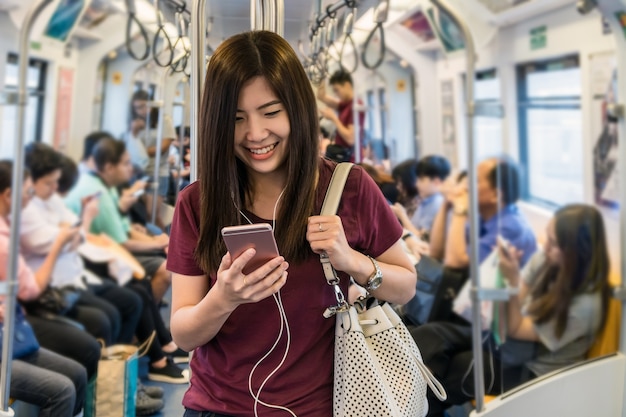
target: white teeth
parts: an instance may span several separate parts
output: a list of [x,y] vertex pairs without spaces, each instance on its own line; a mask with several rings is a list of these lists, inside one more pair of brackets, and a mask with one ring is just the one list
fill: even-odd
[[273,150],[276,146],[276,144],[272,144],[272,145],[259,149],[249,149],[251,153],[259,155],[265,154]]

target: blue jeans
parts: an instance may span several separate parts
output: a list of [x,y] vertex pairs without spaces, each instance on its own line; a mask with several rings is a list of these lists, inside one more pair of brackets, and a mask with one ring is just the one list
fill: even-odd
[[78,363],[41,347],[37,352],[18,360],[12,360],[10,392],[10,397],[40,407],[39,417],[71,417],[79,413],[84,404],[87,382],[86,369]]
[[229,416],[215,413],[207,411],[198,411],[189,409],[185,409],[185,413],[184,413],[183,417],[231,417]]

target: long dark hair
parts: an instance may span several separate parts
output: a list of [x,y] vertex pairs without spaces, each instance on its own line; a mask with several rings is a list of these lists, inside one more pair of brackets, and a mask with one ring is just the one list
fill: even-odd
[[310,83],[296,54],[287,41],[275,33],[266,31],[253,31],[236,35],[226,40],[217,48],[208,65],[200,117],[198,153],[198,167],[200,195],[200,225],[199,238],[195,254],[198,263],[207,274],[216,271],[226,248],[221,238],[220,231],[223,226],[240,224],[242,220],[238,211],[252,201],[250,182],[245,165],[236,157],[234,148],[235,118],[240,91],[247,81],[262,75],[285,107],[291,128],[288,144],[288,157],[285,162],[287,170],[287,183],[276,221],[276,240],[282,255],[291,262],[303,261],[310,251],[305,235],[307,219],[314,212],[316,179],[318,175],[318,135],[319,129],[315,98]]
[[527,310],[537,324],[542,324],[556,317],[556,336],[560,338],[563,334],[567,325],[569,309],[572,299],[579,294],[599,292],[602,297],[602,324],[604,323],[610,292],[608,281],[609,261],[603,218],[597,209],[588,205],[574,204],[563,207],[555,213],[555,231],[557,243],[562,255],[562,265],[552,265],[546,261],[538,279],[530,290],[532,301]]

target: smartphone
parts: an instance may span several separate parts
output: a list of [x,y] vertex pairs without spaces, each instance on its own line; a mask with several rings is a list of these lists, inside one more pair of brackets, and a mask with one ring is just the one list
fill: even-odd
[[249,274],[275,257],[279,256],[278,250],[271,226],[266,223],[224,227],[221,232],[227,248],[234,260],[246,250],[253,247],[256,251],[255,256],[249,261],[243,269],[243,274]]
[[146,175],[144,176],[139,180],[145,182],[149,182],[152,177],[150,175]]
[[504,250],[500,251],[504,256],[505,257],[510,260],[511,258],[510,251],[509,253],[510,246],[509,242],[503,238],[499,235],[498,234],[497,239],[498,246],[502,248]]
[[140,189],[136,191],[132,194],[133,196],[134,197],[139,197],[145,193],[145,189]]

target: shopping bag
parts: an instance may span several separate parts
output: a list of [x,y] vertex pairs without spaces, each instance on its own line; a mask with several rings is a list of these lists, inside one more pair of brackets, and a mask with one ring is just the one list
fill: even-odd
[[138,374],[138,359],[146,354],[155,336],[153,332],[151,337],[139,346],[118,344],[109,346],[103,346],[98,366],[97,378],[95,382],[95,390],[88,396],[85,408],[85,416],[102,417],[135,417],[136,407],[136,398]]

